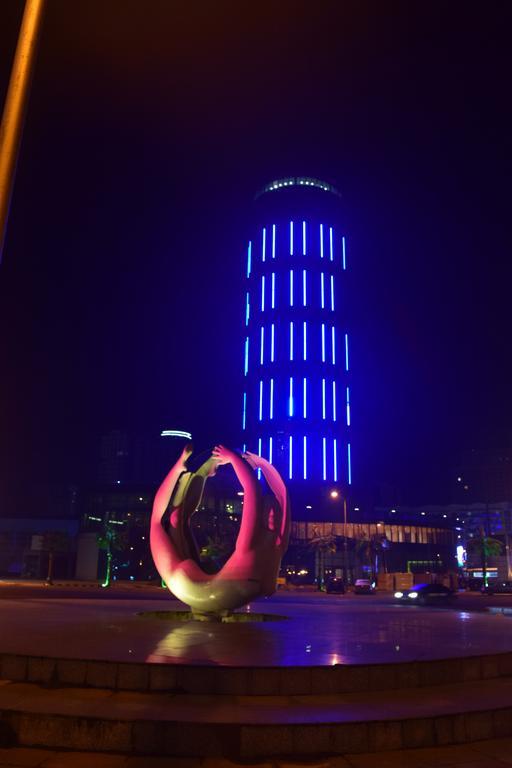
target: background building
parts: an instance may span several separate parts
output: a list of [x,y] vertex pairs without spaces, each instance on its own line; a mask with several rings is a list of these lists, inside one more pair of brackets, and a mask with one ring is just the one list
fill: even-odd
[[243,443],[274,463],[288,483],[298,511],[322,502],[335,484],[347,488],[352,484],[352,455],[350,399],[350,338],[347,313],[346,241],[341,221],[341,203],[338,191],[330,184],[307,177],[292,177],[271,182],[256,196],[252,229],[247,251],[244,327],[242,418]]

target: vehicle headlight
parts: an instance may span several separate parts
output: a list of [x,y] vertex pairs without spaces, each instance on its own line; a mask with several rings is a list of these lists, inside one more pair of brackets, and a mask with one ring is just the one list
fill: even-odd
[[398,599],[402,598],[403,596],[403,592],[399,591],[398,591],[394,593],[394,597]]
[[414,591],[412,593],[411,591],[408,595],[409,598],[414,599],[418,597],[418,593]]

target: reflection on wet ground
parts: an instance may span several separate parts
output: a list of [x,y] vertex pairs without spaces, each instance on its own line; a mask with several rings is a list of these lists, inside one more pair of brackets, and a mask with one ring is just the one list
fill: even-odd
[[[288,617],[288,621],[227,623],[182,622],[147,616],[142,619],[138,614],[162,609],[162,602],[153,600],[34,599],[0,601],[0,652],[71,658],[242,666],[290,666],[395,662],[512,651],[511,619],[502,614],[474,613],[464,611],[407,607],[380,603],[372,598],[361,600],[346,600],[338,597],[312,595],[298,600],[292,595],[278,594],[272,598],[255,602],[245,610]],[[170,608],[179,609],[180,603],[170,600]]]

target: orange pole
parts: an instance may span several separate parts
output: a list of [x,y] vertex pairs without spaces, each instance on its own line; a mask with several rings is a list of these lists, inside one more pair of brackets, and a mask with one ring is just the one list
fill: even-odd
[[25,114],[29,95],[31,79],[34,67],[36,49],[41,26],[41,22],[45,0],[26,0],[25,7],[16,50],[0,128],[0,263],[2,258],[11,199],[15,176],[17,159],[21,142]]

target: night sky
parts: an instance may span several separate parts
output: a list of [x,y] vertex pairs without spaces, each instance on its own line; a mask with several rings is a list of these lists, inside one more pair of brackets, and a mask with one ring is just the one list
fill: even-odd
[[[247,218],[255,190],[283,175],[310,175],[334,182],[342,192],[351,284],[353,470],[355,482],[369,488],[380,482],[400,486],[403,502],[446,502],[451,469],[458,454],[471,447],[503,452],[512,446],[511,349],[511,98],[511,3],[291,1],[49,0],[23,140],[0,281],[0,515],[34,513],[41,488],[50,483],[92,483],[96,478],[99,436],[111,429],[152,432],[164,428],[191,429],[198,447],[239,440],[242,360],[243,276]],[[0,96],[4,99],[23,6],[19,0],[0,3]]]

